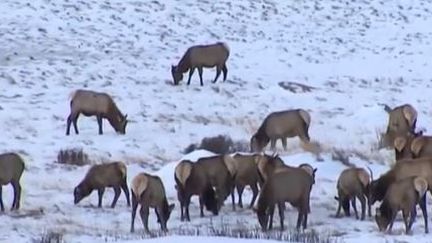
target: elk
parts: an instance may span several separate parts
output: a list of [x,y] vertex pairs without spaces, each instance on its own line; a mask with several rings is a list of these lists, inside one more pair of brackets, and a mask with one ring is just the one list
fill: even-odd
[[172,65],[171,69],[174,85],[178,85],[183,78],[183,74],[189,70],[189,76],[188,80],[187,85],[190,85],[191,78],[195,70],[197,68],[200,80],[200,85],[203,86],[203,80],[202,78],[203,68],[211,68],[216,66],[216,75],[213,83],[215,83],[220,75],[222,70],[224,76],[223,80],[225,81],[227,77],[228,70],[226,66],[226,62],[229,56],[230,52],[229,48],[227,44],[222,42],[218,42],[213,44],[207,45],[197,45],[189,47],[177,65],[177,66]]
[[405,136],[409,134],[414,134],[417,120],[417,112],[414,107],[409,104],[406,104],[399,106],[392,109],[386,105],[384,107],[385,110],[389,115],[388,123],[386,132],[382,134],[380,140],[378,144],[378,149],[389,147],[394,144],[394,139],[399,135]]
[[[192,195],[199,195],[200,205],[200,216],[204,218],[203,208],[204,204],[208,210],[211,210],[214,215],[217,215],[225,199],[227,198],[231,191],[233,183],[233,178],[229,169],[225,161],[229,155],[218,155],[216,156],[206,157],[198,159],[197,162],[185,161],[180,162],[175,169],[175,176],[176,186],[181,207],[181,220],[185,220],[190,221],[189,210],[190,199]],[[185,211],[183,214],[183,208]]]
[[230,169],[231,167],[231,174],[234,180],[233,188],[231,194],[233,205],[233,210],[235,210],[235,200],[234,195],[235,189],[237,189],[238,197],[238,206],[243,209],[242,195],[245,187],[248,186],[251,188],[253,195],[250,203],[249,208],[252,208],[258,195],[258,184],[262,185],[258,171],[257,162],[260,156],[256,154],[234,154],[231,159],[224,160],[228,163],[234,163],[231,165],[226,166]]
[[275,151],[276,147],[276,141],[280,139],[285,150],[287,150],[287,138],[298,136],[303,142],[307,143],[310,141],[309,132],[308,132],[311,120],[309,113],[302,109],[292,109],[294,110],[289,110],[274,112],[271,113],[266,117],[257,131],[251,138],[250,142],[251,152],[261,152],[267,145],[270,141],[271,150]]
[[122,189],[125,195],[127,201],[127,205],[130,206],[130,199],[129,190],[127,184],[127,170],[126,165],[122,162],[111,162],[111,163],[95,165],[90,168],[82,181],[75,187],[74,192],[74,204],[78,204],[81,200],[91,194],[93,190],[98,190],[98,208],[102,207],[102,198],[106,187],[113,187],[115,194],[110,208],[114,208],[120,195]]
[[[428,189],[428,183],[424,178],[416,176],[405,178],[394,182],[390,185],[379,208],[376,209],[376,214],[375,219],[380,231],[385,231],[388,227],[388,233],[391,232],[396,216],[399,211],[402,211],[405,226],[406,234],[409,234],[416,215],[416,205],[420,204],[421,198],[425,198],[425,194]],[[425,232],[428,233],[427,225],[425,225]]]
[[[422,177],[426,180],[428,184],[428,188],[429,192],[432,192],[432,157],[423,157],[425,158],[411,159],[405,159],[397,161],[393,168],[388,171],[377,179],[372,181],[370,184],[369,191],[370,203],[372,204],[377,201],[381,201],[384,199],[389,187],[393,182],[410,177],[414,176],[418,176]],[[423,214],[426,229],[428,230],[427,212],[426,203],[426,198],[425,196],[420,199],[419,204]]]
[[361,203],[361,220],[365,220],[366,200],[368,201],[368,214],[371,218],[371,205],[369,200],[367,200],[369,195],[368,190],[371,179],[373,179],[373,175],[372,170],[368,167],[369,172],[370,170],[370,176],[365,169],[361,168],[348,168],[342,171],[339,177],[337,182],[337,186],[338,196],[334,198],[338,201],[338,208],[336,213],[336,217],[340,217],[340,213],[342,206],[346,216],[350,216],[349,207],[350,200],[355,214],[356,219],[359,219],[357,210],[356,205],[356,198],[358,198]]
[[143,224],[146,233],[150,234],[148,226],[149,209],[154,208],[159,222],[161,226],[162,231],[167,232],[167,222],[174,207],[174,204],[169,204],[167,199],[164,186],[160,177],[152,175],[145,173],[140,173],[134,177],[131,184],[132,205],[131,222],[131,227],[130,231],[134,233],[134,225],[136,213],[138,205],[141,205],[140,214]]
[[[281,170],[275,173],[265,181],[260,193],[258,200],[258,206],[256,211],[259,223],[263,231],[265,231],[272,228],[272,216],[274,212],[275,205],[277,204],[279,213],[281,229],[282,231],[284,228],[284,216],[285,202],[289,202],[293,207],[297,208],[298,212],[297,226],[296,227],[298,231],[302,225],[305,230],[307,226],[307,218],[310,211],[310,194],[313,183],[312,178],[305,170],[302,169],[298,170]],[[268,224],[270,218],[270,226]]]
[[[259,174],[263,181],[267,181],[270,178],[276,173],[286,171],[302,171],[309,175],[314,185],[315,181],[315,176],[317,169],[306,163],[301,164],[296,167],[290,166],[285,164],[281,158],[275,153],[271,156],[265,155],[261,155],[258,160],[257,165]],[[270,215],[270,219],[269,226],[271,229],[273,222],[274,209],[272,210]],[[284,203],[280,206],[284,208]]]
[[70,109],[70,113],[67,119],[67,124],[66,135],[70,135],[70,127],[72,122],[76,134],[79,134],[77,123],[80,114],[83,114],[85,116],[96,116],[98,124],[99,130],[99,135],[103,134],[103,119],[107,119],[116,132],[120,134],[126,134],[126,126],[128,122],[127,115],[122,114],[113,100],[107,93],[95,92],[96,91],[78,89],[71,93]]
[[10,183],[12,185],[14,193],[14,198],[12,204],[11,211],[20,209],[21,191],[20,179],[25,168],[24,160],[21,157],[21,156],[15,153],[4,153],[0,155],[0,207],[2,212],[6,211],[5,210],[4,205],[2,197],[2,186]]

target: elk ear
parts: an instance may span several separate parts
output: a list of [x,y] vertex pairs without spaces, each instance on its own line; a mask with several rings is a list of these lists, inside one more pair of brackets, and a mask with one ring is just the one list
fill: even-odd
[[386,104],[384,104],[384,110],[388,113],[389,113],[393,110]]
[[317,168],[314,168],[313,170],[313,174],[315,174],[317,170]]

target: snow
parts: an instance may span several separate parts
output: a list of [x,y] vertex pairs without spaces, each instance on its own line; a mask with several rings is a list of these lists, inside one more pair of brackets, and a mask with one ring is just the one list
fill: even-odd
[[[423,232],[423,222],[417,218],[412,236],[403,236],[401,221],[395,223],[395,235],[382,235],[372,218],[362,222],[349,218],[335,219],[336,204],[335,199],[337,175],[346,167],[332,159],[331,152],[336,149],[351,153],[350,162],[360,166],[370,166],[377,177],[392,163],[392,151],[376,151],[377,132],[384,130],[388,118],[382,104],[392,107],[409,102],[419,111],[418,128],[430,131],[432,122],[429,97],[425,94],[431,90],[431,41],[432,37],[430,11],[432,3],[426,0],[412,1],[353,1],[339,0],[319,1],[185,0],[143,1],[139,0],[83,1],[57,0],[5,0],[0,2],[0,122],[2,129],[0,152],[16,151],[24,157],[27,167],[22,178],[23,192],[21,210],[17,213],[7,210],[0,218],[0,241],[27,242],[51,231],[63,233],[68,242],[88,242],[103,241],[105,237],[132,242],[142,235],[139,219],[136,226],[138,233],[129,234],[130,211],[122,194],[115,209],[108,208],[113,196],[112,190],[106,190],[102,209],[97,208],[97,196],[95,192],[77,205],[73,205],[73,189],[84,176],[90,165],[79,167],[55,163],[59,149],[82,148],[95,164],[118,159],[128,164],[128,181],[142,171],[159,175],[164,182],[170,202],[176,202],[176,208],[168,224],[172,236],[180,227],[205,228],[212,224],[215,228],[225,224],[232,226],[257,227],[258,223],[252,211],[246,209],[232,212],[228,199],[220,216],[199,218],[196,197],[192,203],[190,223],[180,223],[172,173],[176,163],[185,157],[194,160],[212,153],[198,151],[183,157],[182,151],[192,143],[198,143],[205,137],[228,133],[234,140],[248,141],[266,115],[273,111],[296,108],[303,108],[310,112],[312,120],[310,134],[313,141],[319,142],[323,150],[320,162],[313,154],[303,151],[298,139],[289,139],[289,152],[279,151],[286,163],[294,165],[307,162],[318,168],[316,183],[312,191],[310,228],[319,232],[332,232],[345,242],[425,241],[429,239]],[[118,106],[131,119],[125,135],[118,135],[104,120],[104,135],[98,136],[96,119],[81,116],[77,124],[81,134],[65,136],[66,118],[69,112],[69,94],[78,87],[106,92],[112,95]],[[217,42],[226,41],[231,51],[228,63],[228,80],[211,84],[216,70],[204,70],[204,87],[200,87],[197,73],[193,76],[191,85],[172,86],[170,68],[191,45]],[[314,87],[309,93],[297,88],[295,93],[280,87],[290,81]],[[4,203],[9,210],[12,200],[11,186],[3,186]],[[288,207],[286,225],[292,228],[295,224],[296,212]],[[159,228],[151,213],[151,230]],[[246,189],[244,201],[250,200],[250,191]]]

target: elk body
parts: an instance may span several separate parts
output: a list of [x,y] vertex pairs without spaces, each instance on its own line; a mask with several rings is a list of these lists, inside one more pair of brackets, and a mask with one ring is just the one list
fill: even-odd
[[336,217],[340,217],[340,213],[342,206],[346,216],[350,216],[349,207],[350,200],[357,220],[359,218],[356,206],[356,198],[358,198],[361,203],[361,220],[364,220],[365,216],[366,205],[366,201],[368,201],[368,214],[371,218],[371,205],[368,199],[368,190],[372,175],[372,171],[369,169],[371,176],[364,168],[349,168],[342,171],[338,179],[337,185],[338,196],[334,198],[338,201],[338,208],[336,213]]
[[122,189],[127,200],[127,205],[130,206],[130,201],[129,190],[127,184],[127,172],[126,165],[121,162],[112,162],[112,163],[96,165],[92,166],[87,173],[82,181],[75,187],[74,192],[74,202],[75,204],[79,203],[82,199],[90,195],[93,190],[98,190],[98,207],[102,207],[102,198],[106,187],[113,187],[115,195],[110,208],[114,208],[121,193]]
[[171,71],[174,83],[174,85],[178,85],[183,78],[183,74],[189,70],[189,76],[188,80],[187,85],[190,85],[191,78],[195,70],[197,68],[200,80],[200,85],[203,86],[203,80],[202,78],[203,68],[209,68],[216,67],[216,75],[213,83],[215,83],[220,75],[222,70],[224,77],[224,82],[226,79],[228,70],[226,66],[226,62],[229,56],[230,51],[226,43],[220,42],[216,42],[218,43],[207,45],[198,45],[188,48],[184,55],[180,60],[177,66],[172,65]]
[[2,212],[6,211],[5,210],[2,197],[2,186],[10,183],[12,185],[14,192],[14,197],[12,205],[11,210],[18,210],[20,207],[21,194],[21,190],[20,179],[24,170],[25,166],[23,159],[19,155],[15,153],[4,153],[0,155],[0,207]]
[[161,226],[162,231],[167,232],[167,222],[174,207],[174,204],[169,204],[167,199],[164,186],[160,177],[151,175],[146,173],[140,173],[133,178],[131,186],[132,207],[131,220],[131,232],[134,232],[134,223],[137,209],[138,205],[141,205],[140,214],[143,224],[146,233],[150,233],[148,226],[148,222],[149,212],[150,208],[154,208],[159,222]]
[[[315,174],[318,168],[313,168],[311,165],[304,163],[296,167],[292,166],[286,165],[280,157],[276,154],[271,156],[265,155],[260,156],[257,163],[258,172],[263,181],[265,182],[275,174],[280,172],[289,171],[296,173],[300,173],[305,172],[311,179],[313,185],[315,182]],[[269,227],[272,228],[273,222],[274,210],[271,210],[270,216]],[[284,204],[279,205],[285,209]],[[277,209],[280,210],[280,208]]]
[[399,106],[392,109],[385,104],[384,110],[387,112],[389,116],[387,128],[385,133],[381,134],[381,138],[378,145],[379,149],[392,146],[396,137],[399,136],[405,136],[409,134],[414,134],[416,125],[417,117],[417,112],[414,107],[409,104],[406,104]]
[[311,120],[310,116],[308,112],[302,109],[295,109],[293,110],[288,110],[270,113],[264,120],[259,128],[256,133],[252,136],[250,141],[251,151],[256,152],[261,152],[267,145],[270,141],[272,151],[275,151],[276,141],[280,139],[285,150],[287,149],[287,138],[298,136],[302,141],[306,143],[310,141],[309,132],[308,132]]
[[178,164],[175,170],[175,176],[176,186],[181,207],[181,220],[185,220],[190,221],[189,208],[190,200],[192,195],[199,195],[200,205],[200,217],[204,216],[203,210],[204,204],[207,209],[212,211],[214,215],[217,215],[224,201],[228,196],[232,190],[233,180],[230,170],[229,170],[225,161],[226,157],[222,155],[207,157],[198,159],[198,161],[194,163],[190,161],[183,161]]
[[[370,196],[371,204],[377,201],[381,201],[384,199],[390,185],[396,181],[410,177],[417,176],[424,178],[428,184],[428,189],[431,193],[432,187],[432,158],[428,157],[423,158],[413,159],[405,159],[397,161],[393,168],[381,176],[377,179],[371,182],[370,187]],[[426,228],[428,229],[427,213],[426,202],[426,198],[425,196],[420,200],[419,204],[422,211]]]
[[[402,211],[404,223],[405,223],[406,235],[410,232],[416,213],[416,205],[422,203],[421,199],[425,197],[425,193],[428,188],[428,182],[421,177],[412,176],[395,182],[390,185],[379,208],[376,209],[376,214],[375,219],[380,231],[385,231],[388,227],[388,231],[391,232],[395,218],[398,212]],[[425,232],[428,233],[427,225],[425,225]]]
[[103,123],[103,119],[107,119],[116,132],[120,134],[126,134],[127,115],[123,115],[118,108],[111,96],[106,93],[96,92],[95,91],[78,89],[71,94],[70,109],[70,113],[67,119],[67,124],[66,135],[70,135],[70,127],[72,123],[76,134],[79,134],[77,123],[80,114],[83,114],[85,116],[96,116],[98,124],[99,130],[99,134],[103,134]]
[[231,173],[234,179],[233,191],[232,189],[231,195],[233,204],[233,210],[235,210],[235,202],[234,193],[236,188],[238,195],[238,206],[243,209],[242,195],[245,187],[250,185],[253,195],[249,207],[252,208],[254,204],[259,192],[258,188],[258,184],[262,184],[258,171],[257,163],[259,159],[260,155],[254,154],[236,154],[232,156],[232,159],[227,159],[226,162],[233,163],[230,167],[229,165],[228,168],[232,168]]
[[284,216],[285,202],[289,202],[294,207],[298,209],[297,229],[300,229],[301,225],[305,230],[307,226],[307,218],[310,211],[310,194],[313,183],[312,178],[305,170],[302,169],[298,170],[283,170],[275,173],[265,181],[260,193],[258,200],[257,214],[260,225],[263,230],[272,229],[271,218],[274,212],[275,205],[278,206],[281,228],[282,231],[284,228]]

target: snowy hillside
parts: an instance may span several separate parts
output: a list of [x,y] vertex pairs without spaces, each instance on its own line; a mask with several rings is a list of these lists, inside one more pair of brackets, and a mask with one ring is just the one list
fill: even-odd
[[[96,241],[141,238],[141,232],[131,235],[129,231],[130,212],[122,194],[115,209],[107,208],[113,197],[111,189],[106,191],[103,209],[96,209],[96,192],[77,206],[73,205],[73,189],[89,168],[55,164],[60,149],[82,148],[95,163],[110,160],[122,160],[128,164],[129,181],[141,171],[162,173],[171,201],[176,200],[172,185],[172,169],[182,157],[181,151],[190,144],[199,142],[203,137],[226,134],[237,140],[248,140],[269,112],[285,109],[304,108],[310,112],[312,119],[310,133],[312,140],[319,142],[324,150],[321,163],[310,153],[303,151],[297,139],[289,140],[290,151],[282,154],[288,163],[310,162],[319,168],[317,183],[312,193],[311,229],[333,233],[346,242],[371,240],[426,240],[421,220],[415,221],[414,236],[387,236],[383,239],[372,219],[361,223],[352,219],[335,219],[335,181],[343,166],[339,161],[333,161],[330,152],[336,149],[354,152],[351,162],[366,165],[357,156],[369,161],[379,175],[391,161],[392,152],[373,150],[377,140],[377,132],[384,129],[388,118],[381,105],[385,103],[391,107],[410,102],[419,112],[418,126],[430,134],[432,121],[429,97],[418,94],[431,92],[430,64],[432,32],[430,28],[432,3],[426,0],[412,1],[356,1],[334,0],[325,1],[179,0],[142,1],[116,0],[105,1],[45,0],[5,0],[0,2],[0,125],[2,129],[0,152],[17,151],[25,158],[27,167],[22,179],[23,190],[22,207],[19,213],[6,212],[0,221],[0,241],[28,242],[47,231],[62,232],[68,242],[77,242],[79,236]],[[78,87],[111,93],[119,107],[131,120],[126,135],[119,135],[104,121],[104,136],[98,136],[96,118],[81,117],[78,123],[80,135],[65,136],[66,118],[69,113],[69,94]],[[204,87],[200,87],[198,76],[194,76],[191,85],[172,86],[170,67],[177,62],[190,45],[225,41],[230,47],[227,82],[211,84],[215,70],[204,70]],[[197,200],[194,199],[190,226],[227,223],[258,227],[254,213],[247,210],[232,213],[228,201],[219,217],[197,218]],[[184,225],[179,222],[178,205],[167,226],[174,231]],[[8,186],[2,189],[8,210],[12,201],[12,189]],[[287,226],[293,226],[295,212],[288,208]],[[293,83],[308,85],[310,89],[303,90]],[[402,228],[398,223],[394,229],[399,234]],[[158,227],[153,219],[151,229]]]

